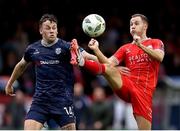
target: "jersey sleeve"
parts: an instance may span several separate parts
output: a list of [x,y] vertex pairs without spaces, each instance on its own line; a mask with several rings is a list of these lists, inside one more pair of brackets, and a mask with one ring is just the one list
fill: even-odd
[[155,39],[153,43],[153,49],[157,50],[155,49],[160,50],[164,52],[164,45],[162,41],[158,39]]
[[30,51],[30,47],[28,46],[25,51],[24,54],[24,60],[27,62],[33,61],[32,60]]
[[120,47],[116,52],[115,52],[113,56],[115,57],[119,64],[124,58],[125,56],[125,46]]
[[70,50],[70,46],[71,48],[70,43],[71,42],[67,42],[63,41],[65,46],[65,48]]

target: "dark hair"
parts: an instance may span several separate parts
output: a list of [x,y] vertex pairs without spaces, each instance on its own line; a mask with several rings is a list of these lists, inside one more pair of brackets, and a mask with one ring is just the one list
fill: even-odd
[[149,24],[149,20],[148,19],[145,15],[141,14],[135,14],[131,16],[131,18],[138,17],[140,17],[143,21],[147,23],[147,26]]
[[55,16],[52,14],[44,14],[39,21],[39,26],[41,26],[43,22],[47,21],[48,20],[51,22],[55,22],[57,25],[58,22],[56,16]]

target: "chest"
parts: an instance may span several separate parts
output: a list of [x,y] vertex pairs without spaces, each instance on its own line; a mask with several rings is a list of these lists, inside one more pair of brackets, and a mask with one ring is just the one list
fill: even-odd
[[31,52],[31,57],[33,61],[46,60],[59,60],[63,61],[65,60],[69,60],[70,54],[68,50],[62,47],[41,47],[37,49],[36,49]]
[[[125,49],[126,59],[125,57],[126,61],[127,61],[131,63],[131,64],[136,63],[141,63],[148,62],[152,61],[150,56],[144,51],[142,49],[135,45],[133,45]],[[148,44],[149,45],[143,45],[149,48],[152,48],[152,45]]]

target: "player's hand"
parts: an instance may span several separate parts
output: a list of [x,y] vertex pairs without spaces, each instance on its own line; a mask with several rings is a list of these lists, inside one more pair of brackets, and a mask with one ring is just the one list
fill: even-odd
[[126,67],[122,66],[118,66],[118,68],[121,73],[121,74],[126,75],[130,75],[130,69]]
[[6,88],[5,86],[5,91],[6,95],[15,96],[14,89],[13,87],[7,84]]
[[134,42],[138,47],[140,45],[141,41],[140,35],[139,37],[137,34],[134,34],[133,37]]
[[99,49],[99,42],[96,40],[92,38],[89,42],[88,46],[91,50],[95,50]]

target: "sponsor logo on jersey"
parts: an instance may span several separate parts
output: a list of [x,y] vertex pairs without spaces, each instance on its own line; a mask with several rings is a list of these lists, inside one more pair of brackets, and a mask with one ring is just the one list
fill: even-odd
[[60,63],[59,60],[48,60],[44,61],[40,61],[41,66],[42,65],[47,64],[59,64]]
[[134,55],[129,57],[130,64],[135,64],[143,62],[148,62],[152,61],[150,57],[149,58],[148,54],[144,53],[142,54]]

